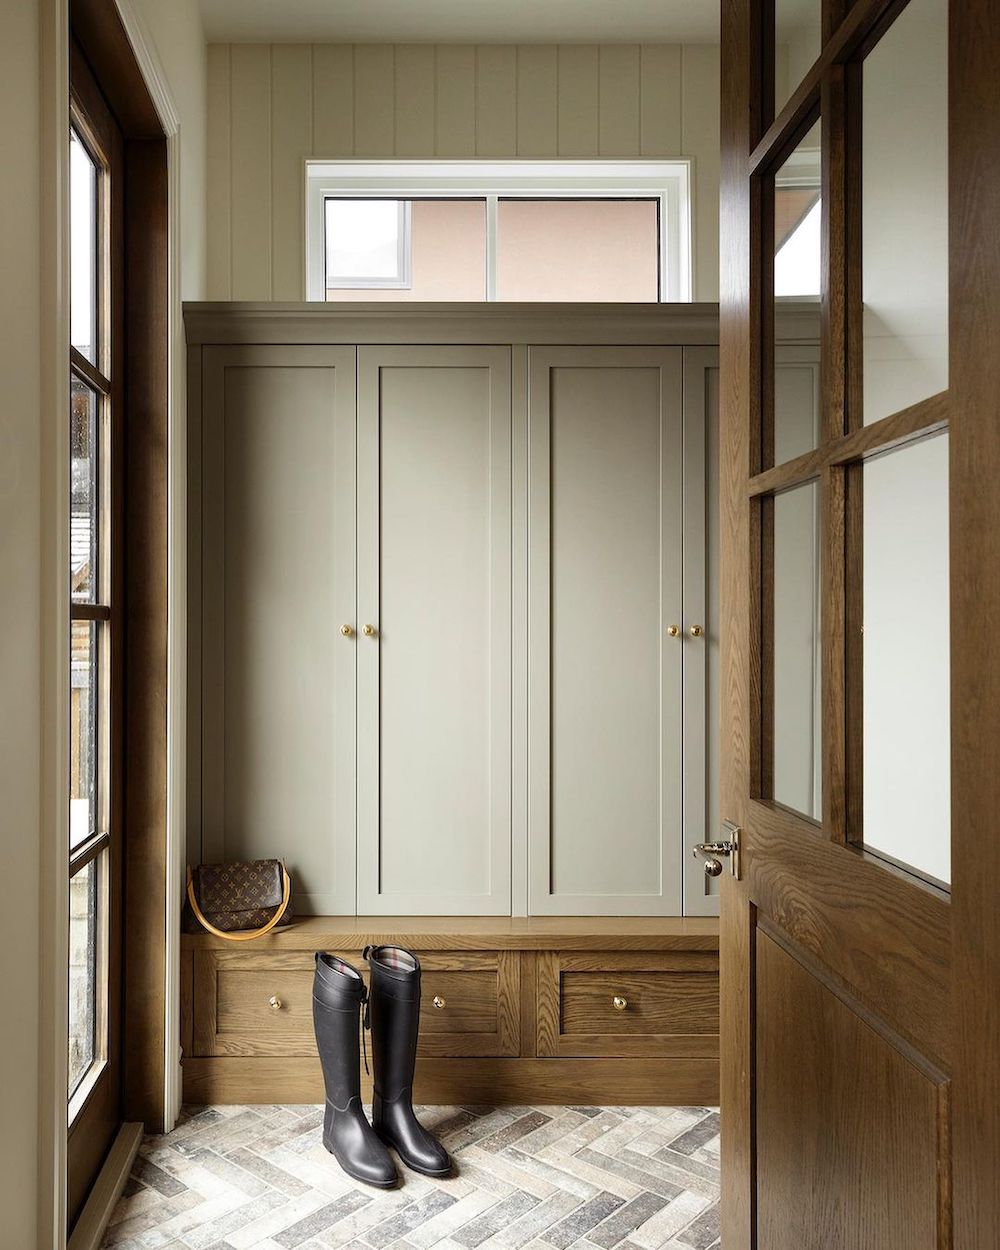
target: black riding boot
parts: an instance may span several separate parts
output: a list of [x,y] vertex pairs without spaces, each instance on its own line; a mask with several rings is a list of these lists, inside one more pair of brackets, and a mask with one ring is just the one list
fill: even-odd
[[431,1176],[446,1176],[451,1171],[451,1160],[444,1148],[416,1119],[412,1103],[412,1088],[415,1068],[420,1006],[420,964],[416,955],[398,946],[366,947],[364,954],[370,966],[370,1011],[374,1068],[373,1127],[381,1139],[396,1150],[404,1164],[415,1172]]
[[387,1150],[367,1120],[361,1102],[359,1027],[362,1007],[366,999],[364,982],[357,970],[343,960],[323,952],[317,952],[313,989],[313,1014],[316,1039],[324,1077],[326,1097],[322,1143],[349,1176],[366,1183],[385,1188],[394,1188],[398,1180],[396,1169]]

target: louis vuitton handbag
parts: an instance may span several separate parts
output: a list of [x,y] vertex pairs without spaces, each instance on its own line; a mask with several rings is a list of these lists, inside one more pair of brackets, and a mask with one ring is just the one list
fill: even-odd
[[248,941],[262,936],[277,926],[287,925],[292,921],[290,876],[283,862],[277,858],[253,861],[200,866],[187,870],[187,900],[184,917],[185,932],[196,932],[203,929],[220,938],[231,941]]

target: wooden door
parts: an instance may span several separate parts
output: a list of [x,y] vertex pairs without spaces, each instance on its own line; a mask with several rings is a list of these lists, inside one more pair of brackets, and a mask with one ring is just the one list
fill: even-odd
[[[820,5],[733,0],[723,5],[723,163],[721,332],[722,752],[720,816],[738,826],[739,855],[722,888],[722,1009],[723,1245],[729,1250],[882,1250],[996,1246],[1000,1227],[1000,1132],[998,908],[1000,860],[995,837],[982,844],[1000,798],[992,751],[1000,718],[1000,658],[986,640],[996,635],[1000,596],[996,333],[1000,327],[996,68],[1000,39],[997,7],[971,0],[826,0]],[[775,309],[788,295],[814,299],[820,325],[819,424],[791,449],[777,427]]]
[[355,695],[357,654],[355,558],[355,350],[349,346],[249,345],[206,348],[202,365],[201,492],[201,603],[191,605],[195,633],[200,632],[202,706],[189,709],[189,732],[201,746],[189,782],[201,801],[193,805],[201,827],[189,831],[197,858],[209,863],[279,856],[286,860],[294,885],[293,905],[298,914],[355,912]]
[[362,914],[511,914],[511,359],[508,347],[359,347],[358,368],[358,906]]
[[529,911],[533,914],[680,914],[682,894],[682,670],[686,650],[705,656],[703,617],[686,618],[682,598],[683,473],[681,349],[654,347],[536,347],[530,349],[528,432],[528,577]]

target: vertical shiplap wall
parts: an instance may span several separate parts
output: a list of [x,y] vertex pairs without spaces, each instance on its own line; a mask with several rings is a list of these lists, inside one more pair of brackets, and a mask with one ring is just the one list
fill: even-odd
[[208,47],[208,298],[224,300],[298,300],[304,298],[304,160],[360,158],[692,158],[694,162],[693,207],[695,299],[718,299],[719,49],[709,45],[279,45],[233,44]]

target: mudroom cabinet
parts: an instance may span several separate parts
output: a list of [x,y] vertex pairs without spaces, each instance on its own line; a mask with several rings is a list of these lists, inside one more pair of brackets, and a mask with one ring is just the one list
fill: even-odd
[[[647,916],[712,915],[718,900],[691,847],[716,829],[713,730],[719,698],[715,596],[717,310],[712,306],[446,305],[189,305],[189,350],[188,855],[193,863],[280,855],[292,871],[298,915]],[[779,413],[813,413],[815,316],[787,314],[782,323]]]

